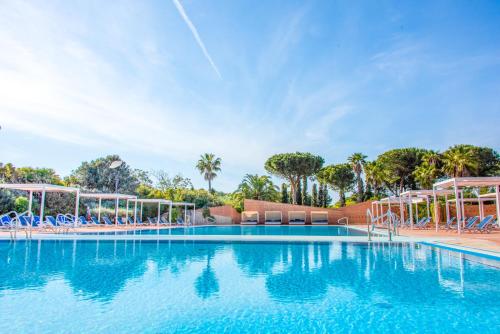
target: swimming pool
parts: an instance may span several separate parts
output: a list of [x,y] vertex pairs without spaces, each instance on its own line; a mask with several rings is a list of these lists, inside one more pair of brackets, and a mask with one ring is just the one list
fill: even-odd
[[318,243],[247,243],[143,241],[39,241],[0,242],[0,333],[43,333],[66,332],[119,333],[125,332],[166,333],[248,333],[271,332],[279,333],[330,332],[370,333],[374,332],[467,333],[496,333],[500,325],[500,277],[499,262],[416,244]]
[[208,226],[186,227],[177,227],[169,229],[158,229],[154,228],[148,229],[141,229],[113,232],[102,232],[98,233],[94,232],[84,233],[91,234],[128,234],[151,235],[159,234],[162,235],[282,235],[286,236],[290,235],[301,236],[367,236],[366,232],[361,230],[350,228],[343,226],[258,226],[246,226],[237,225],[233,226]]

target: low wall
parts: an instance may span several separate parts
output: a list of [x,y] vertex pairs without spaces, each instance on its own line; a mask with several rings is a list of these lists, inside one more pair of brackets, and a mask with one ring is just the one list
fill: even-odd
[[[288,211],[306,211],[306,224],[311,224],[311,211],[324,211],[328,212],[328,220],[329,224],[336,224],[340,218],[347,217],[350,224],[354,224],[363,225],[367,223],[367,219],[366,215],[367,209],[371,209],[371,205],[372,201],[368,201],[340,208],[321,208],[299,205],[288,204],[246,199],[244,202],[244,207],[246,211],[257,211],[259,214],[259,224],[264,224],[265,218],[265,211],[278,211],[282,213],[283,224],[288,224]],[[232,219],[233,223],[238,224],[241,222],[241,214],[229,205],[210,208],[211,215],[228,217]],[[479,215],[477,205],[465,205],[465,213],[467,217],[470,216]],[[496,216],[496,209],[495,205],[484,205],[484,214],[487,215],[491,214]],[[443,205],[440,210],[441,222],[445,222],[445,211]],[[399,216],[399,206],[394,206],[391,210]],[[450,213],[453,217],[455,213],[454,207],[450,205]],[[388,207],[384,206],[384,214]],[[407,211],[404,216],[407,216]]]
[[246,199],[244,202],[245,211],[257,211],[259,214],[259,223],[264,225],[265,219],[265,211],[278,211],[282,212],[282,223],[288,224],[288,211],[306,211],[306,224],[311,224],[311,211],[324,211],[328,212],[328,220],[329,224],[336,224],[338,219],[342,217],[338,211],[337,213],[337,209],[321,208],[299,205],[288,204],[255,200]]
[[210,216],[211,215],[218,220],[222,220],[218,218],[221,217],[226,217],[231,219],[232,223],[237,224],[241,223],[241,214],[237,212],[238,211],[231,206],[229,205],[224,205],[222,206],[213,207],[209,208],[210,212]]
[[371,209],[371,205],[372,201],[368,201],[359,203],[336,209],[335,209],[337,213],[342,217],[348,217],[349,221],[349,224],[367,224],[367,217],[366,215],[367,209]]

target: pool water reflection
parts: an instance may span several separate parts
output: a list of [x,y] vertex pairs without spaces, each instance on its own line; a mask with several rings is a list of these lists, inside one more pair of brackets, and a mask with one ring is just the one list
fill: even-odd
[[226,243],[150,241],[60,241],[0,242],[0,308],[0,331],[44,333],[55,332],[204,332],[216,333],[223,332],[351,332],[360,333],[397,331],[455,333],[495,333],[500,325],[500,296],[498,262],[491,260],[483,264],[482,260],[457,253],[413,244],[298,243]]

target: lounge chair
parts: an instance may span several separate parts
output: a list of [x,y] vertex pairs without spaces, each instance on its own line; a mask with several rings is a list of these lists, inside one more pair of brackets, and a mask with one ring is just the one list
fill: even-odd
[[111,226],[116,225],[108,218],[110,217],[105,216],[104,215],[103,220],[106,226],[107,225]]
[[160,218],[160,224],[163,225],[170,225],[169,221],[167,220],[165,219],[167,218],[161,217]]
[[279,211],[265,211],[265,225],[281,225],[282,223],[282,213]]
[[306,212],[304,211],[289,211],[288,214],[288,224],[291,225],[304,225],[306,221]]
[[477,222],[478,222],[479,218],[478,216],[472,216],[474,217],[470,217],[466,222],[463,228],[464,230],[468,230],[474,227]]
[[455,226],[456,228],[455,219],[456,221],[456,217],[453,217],[449,219],[448,220],[445,225],[444,228],[444,229],[448,230],[453,228]]
[[63,231],[63,232],[66,231],[66,232],[75,227],[74,220],[70,217],[67,215],[62,214],[58,214],[56,217],[55,222],[56,220],[56,225],[60,227]]
[[324,211],[320,211],[314,212],[314,211],[310,213],[311,217],[311,225],[328,225],[328,212]]
[[[147,224],[145,223],[138,217],[136,217],[136,221],[135,223],[136,225],[140,225],[143,226]],[[129,224],[134,225],[134,221],[132,217],[128,217]]]
[[147,220],[148,218],[149,225],[156,225],[154,226],[158,225],[158,219],[156,218],[148,217]]
[[127,225],[126,222],[124,222],[122,217],[118,216],[117,219],[118,225],[125,226]]
[[259,220],[259,213],[255,211],[243,211],[241,214],[241,225],[257,225]]
[[427,228],[429,223],[430,223],[431,219],[430,217],[425,217],[418,222],[415,227],[418,229],[425,229]]
[[40,221],[40,218],[38,217],[39,224],[38,226],[43,229],[50,230],[57,233],[58,231],[59,233],[59,227],[54,217],[52,216],[45,216],[45,220],[44,221]]
[[464,229],[469,232],[477,231],[481,233],[485,232],[488,233],[490,232],[491,228],[493,228],[493,223],[495,223],[494,217],[493,215],[489,215],[485,217],[476,225],[469,229]]
[[97,226],[101,225],[99,221],[95,216],[91,216],[91,220],[93,224]]

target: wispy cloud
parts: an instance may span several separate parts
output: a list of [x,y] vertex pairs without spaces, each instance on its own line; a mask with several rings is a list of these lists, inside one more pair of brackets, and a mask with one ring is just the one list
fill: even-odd
[[185,12],[184,8],[178,0],[172,0],[182,18],[188,26],[192,33],[197,43],[201,49],[204,55],[220,79],[222,77],[218,68],[214,62],[199,34],[197,29]]

